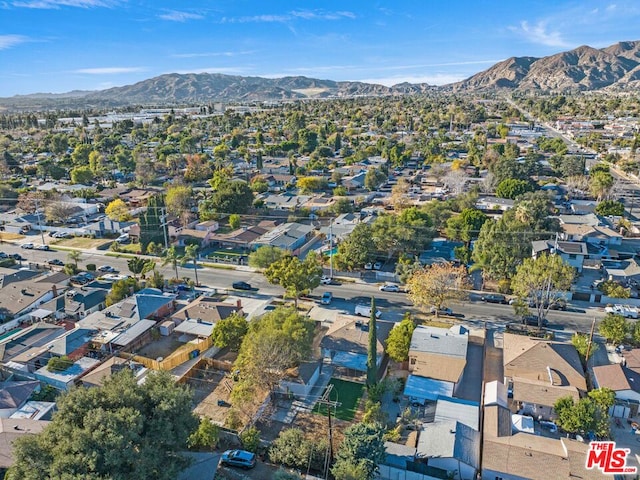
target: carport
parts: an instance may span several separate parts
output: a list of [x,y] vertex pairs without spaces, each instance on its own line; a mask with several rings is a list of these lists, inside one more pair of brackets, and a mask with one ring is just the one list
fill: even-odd
[[436,401],[441,396],[452,397],[454,384],[450,382],[433,379],[414,375],[410,375],[407,380],[404,391],[404,395],[413,401],[416,400],[422,403],[425,401]]

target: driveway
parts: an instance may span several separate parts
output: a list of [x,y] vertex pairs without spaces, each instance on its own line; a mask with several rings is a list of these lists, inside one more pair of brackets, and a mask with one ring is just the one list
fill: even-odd
[[469,333],[469,342],[467,350],[467,359],[463,374],[463,380],[457,387],[455,391],[455,397],[479,403],[481,398],[482,382],[483,378],[484,348],[484,339],[482,330]]

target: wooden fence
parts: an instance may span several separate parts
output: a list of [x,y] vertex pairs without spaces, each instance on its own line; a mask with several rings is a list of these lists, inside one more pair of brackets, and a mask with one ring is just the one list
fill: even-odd
[[[145,357],[136,355],[131,358],[134,361],[142,364],[146,367],[155,370],[171,370],[176,367],[199,355],[213,345],[211,338],[207,336],[207,338],[196,343],[189,343],[181,347],[166,358],[160,361]],[[197,355],[194,354],[195,351],[199,351]]]

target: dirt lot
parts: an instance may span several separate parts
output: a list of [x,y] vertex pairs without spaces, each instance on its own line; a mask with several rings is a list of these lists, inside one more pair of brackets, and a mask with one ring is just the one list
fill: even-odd
[[166,358],[185,343],[178,340],[179,335],[174,333],[168,336],[163,336],[153,341],[141,349],[138,353],[142,356],[153,359],[156,359],[160,357]]

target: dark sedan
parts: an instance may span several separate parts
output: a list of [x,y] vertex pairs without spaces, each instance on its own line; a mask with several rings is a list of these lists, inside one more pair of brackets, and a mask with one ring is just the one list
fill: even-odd
[[243,290],[252,290],[252,286],[248,283],[243,281],[233,282],[232,286],[234,289]]

